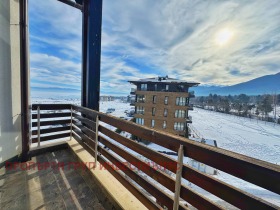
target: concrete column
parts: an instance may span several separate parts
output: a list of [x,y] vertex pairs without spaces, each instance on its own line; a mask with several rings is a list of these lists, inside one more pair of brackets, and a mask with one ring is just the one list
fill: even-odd
[[5,161],[12,159],[20,155],[22,151],[21,122],[21,99],[20,76],[20,28],[19,24],[20,20],[19,5],[19,0],[1,0],[0,3],[0,165]]

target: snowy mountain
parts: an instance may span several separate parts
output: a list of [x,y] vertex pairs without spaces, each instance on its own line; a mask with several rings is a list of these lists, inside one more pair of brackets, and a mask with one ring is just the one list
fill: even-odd
[[265,94],[280,93],[280,71],[279,73],[272,75],[268,75],[264,76],[245,82],[230,86],[222,86],[224,87],[216,86],[204,86],[202,85],[194,88],[191,90],[194,90],[196,96],[207,96],[211,93],[213,94],[226,95],[230,95],[228,94],[235,95],[241,94],[243,93],[249,95],[258,95]]

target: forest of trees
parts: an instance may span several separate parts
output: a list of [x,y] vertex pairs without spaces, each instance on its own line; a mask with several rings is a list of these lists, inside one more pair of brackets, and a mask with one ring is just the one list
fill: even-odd
[[[279,116],[275,111],[276,106],[280,106],[280,94],[276,95],[269,95],[269,94],[254,96],[249,96],[245,94],[235,95],[222,96],[215,94],[209,94],[209,96],[203,96],[197,97],[192,99],[191,103],[195,106],[200,108],[207,109],[219,112],[252,118],[256,118],[262,120],[273,122],[277,122],[280,124]],[[269,115],[272,111],[273,113]]]

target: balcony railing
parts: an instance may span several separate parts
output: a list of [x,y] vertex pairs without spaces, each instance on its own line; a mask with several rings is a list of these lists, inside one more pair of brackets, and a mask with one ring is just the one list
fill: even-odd
[[188,104],[185,106],[188,106],[188,110],[193,110],[193,106],[194,108],[193,104]]
[[32,113],[31,111],[32,119],[31,125],[32,129],[32,137],[30,143],[32,144],[36,143],[40,146],[41,142],[70,137],[70,129],[71,119],[71,104],[34,104],[32,107]]
[[189,98],[194,98],[195,96],[195,95],[194,91],[190,91],[189,94]]
[[[174,202],[178,201],[175,191],[179,192],[180,202],[179,209],[188,209],[183,203],[183,200],[199,209],[222,209],[224,208],[182,183],[179,179],[187,180],[192,183],[238,208],[243,209],[278,209],[279,207],[251,194],[226,183],[214,177],[203,173],[193,168],[186,164],[182,164],[179,159],[177,161],[142,144],[118,134],[109,128],[114,127],[132,134],[138,137],[159,145],[175,152],[183,152],[184,156],[188,157],[200,162],[208,165],[275,193],[280,194],[280,187],[279,183],[280,171],[280,166],[235,153],[222,149],[203,144],[180,137],[135,124],[135,123],[127,121],[79,106],[73,105],[33,105],[33,111],[39,107],[46,112],[60,109],[64,110],[62,112],[50,113],[47,115],[40,114],[40,118],[43,116],[48,116],[46,125],[63,125],[63,131],[68,131],[65,136],[73,135],[77,141],[132,193],[149,209],[158,209],[164,206],[169,209],[173,209]],[[168,170],[168,174],[153,165],[146,163],[147,159],[158,165]],[[69,117],[69,115],[73,117],[65,121],[61,122],[54,117]],[[55,132],[59,130],[47,130],[47,133]],[[147,176],[141,175],[135,168],[141,171]],[[171,175],[172,173],[177,175],[175,180]],[[57,135],[51,135],[46,139],[50,140],[51,136],[58,137]],[[39,132],[35,130],[31,132],[35,134]],[[36,114],[34,114],[32,119],[36,119]],[[167,188],[171,193],[165,192]]]
[[135,99],[131,99],[130,101],[130,105],[133,106],[134,106],[136,102]]
[[136,89],[135,88],[131,88],[130,94],[133,95],[135,95],[136,91]]
[[188,123],[192,123],[192,117],[191,116],[187,116],[186,121]]

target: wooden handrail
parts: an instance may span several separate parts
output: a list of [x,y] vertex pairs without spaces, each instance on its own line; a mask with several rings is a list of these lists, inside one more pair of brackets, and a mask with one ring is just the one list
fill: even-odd
[[100,116],[100,120],[113,126],[121,129],[144,139],[174,151],[177,152],[181,143],[186,149],[185,156],[186,156],[235,176],[244,180],[252,183],[276,193],[280,194],[280,185],[275,185],[279,180],[280,166],[263,161],[243,155],[223,149],[203,144],[181,137],[164,132],[155,130],[150,128],[138,125],[134,123],[101,113],[82,107],[73,105],[73,110],[80,111],[84,114],[94,117],[98,114]]

